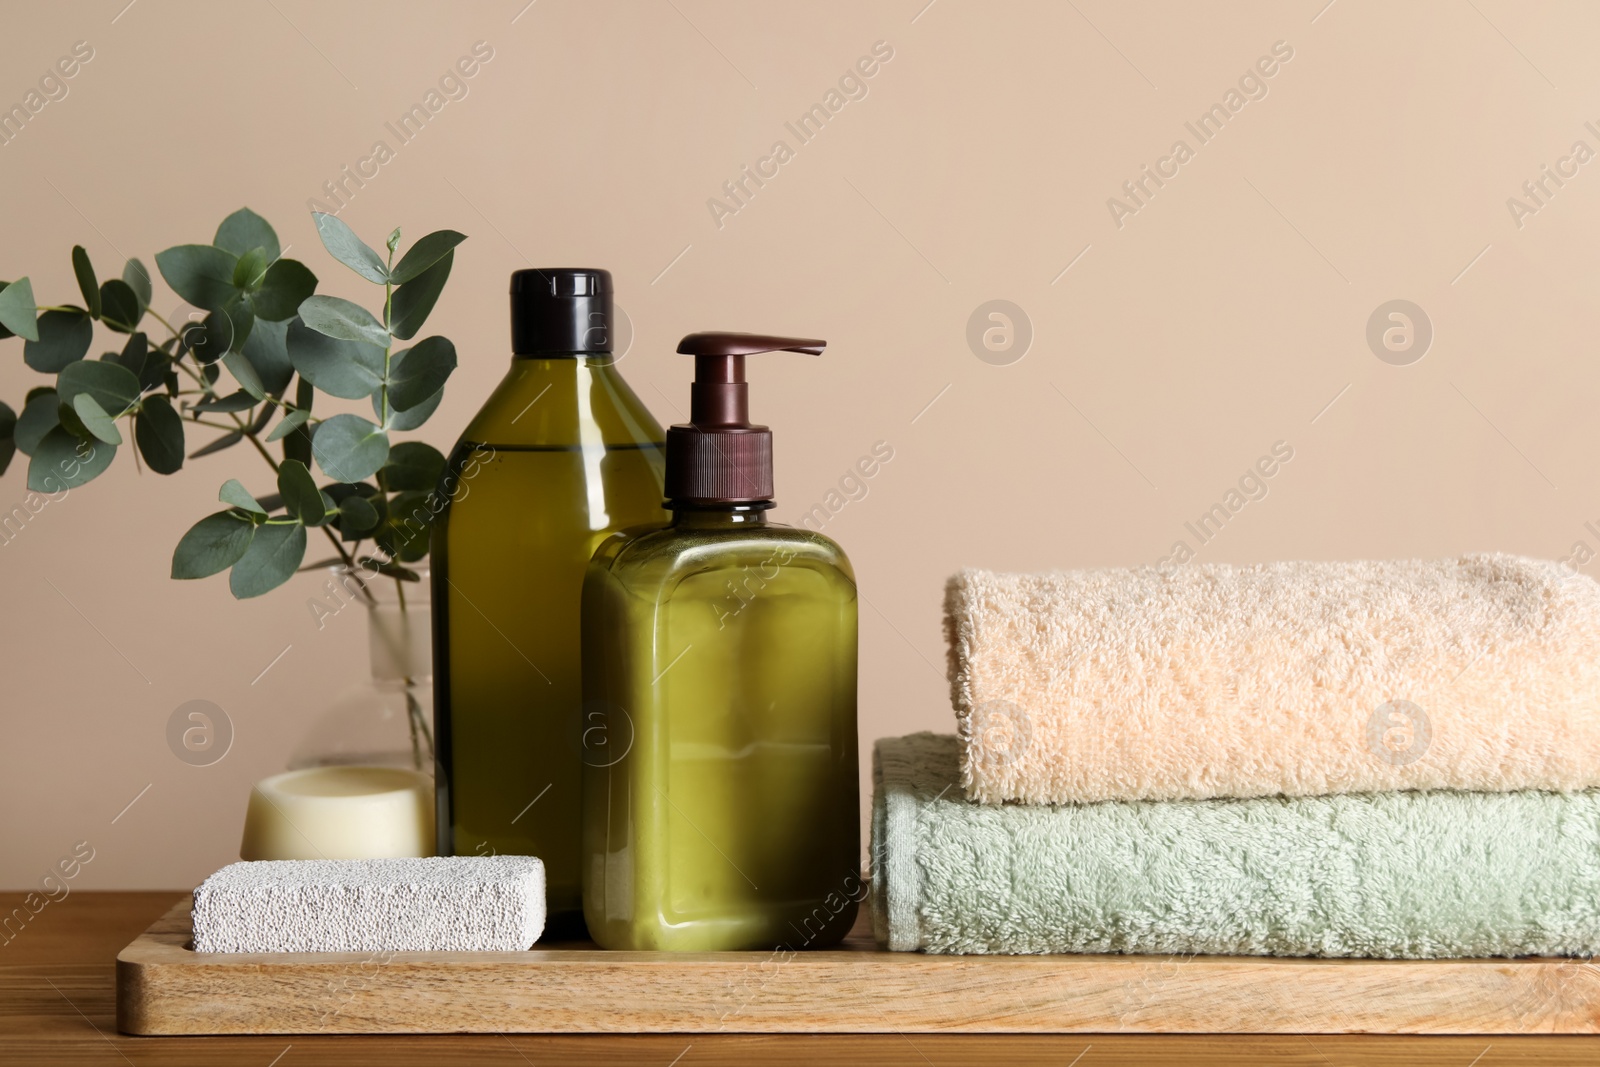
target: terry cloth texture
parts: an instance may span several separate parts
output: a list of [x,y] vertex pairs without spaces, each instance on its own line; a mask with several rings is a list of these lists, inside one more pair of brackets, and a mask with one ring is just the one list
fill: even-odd
[[499,856],[243,862],[228,865],[206,879],[193,893],[194,950],[201,952],[515,951],[530,948],[542,931],[546,914],[543,862],[533,857]]
[[1498,554],[1437,561],[1284,563],[1239,567],[1217,564],[1094,570],[1028,575],[965,571],[947,583],[946,621],[953,700],[963,741],[962,784],[972,799],[1032,803],[1346,793],[1414,789],[1565,791],[1600,786],[1600,582],[1554,563]]
[[1059,806],[985,805],[967,801],[955,787],[959,744],[955,736],[924,733],[876,742],[874,761],[872,906],[876,936],[887,948],[935,953],[1159,953],[1411,958],[1594,954],[1600,947],[1600,792],[1402,792],[1321,797],[1103,803]]

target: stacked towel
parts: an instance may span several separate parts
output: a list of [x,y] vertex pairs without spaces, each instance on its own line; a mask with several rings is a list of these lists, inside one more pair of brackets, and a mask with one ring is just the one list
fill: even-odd
[[1396,789],[1569,790],[1600,785],[1600,583],[1556,563],[1485,554],[1456,560],[1215,565],[1014,575],[967,571],[950,580],[945,604],[953,700],[963,740],[962,784],[976,800],[1032,803],[1366,792]]
[[1506,955],[1589,955],[1600,951],[1600,793],[1387,792],[1324,797],[1002,806],[974,803],[959,795],[957,737],[927,733],[878,741],[874,755],[872,904],[876,938],[889,949],[949,953],[1102,952],[1416,958]]
[[878,742],[873,831],[875,929],[888,948],[937,952],[1148,952],[1400,957],[1593,953],[1600,945],[1600,662],[1600,584],[1559,565],[1501,555],[1456,560],[1219,566],[1017,575],[966,571],[949,582],[946,621],[958,738],[927,735]]

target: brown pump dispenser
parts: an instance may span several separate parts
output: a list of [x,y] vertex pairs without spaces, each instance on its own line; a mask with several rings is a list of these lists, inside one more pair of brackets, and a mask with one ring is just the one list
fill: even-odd
[[780,350],[820,356],[827,343],[822,340],[727,332],[702,332],[684,336],[676,352],[696,356],[696,377],[691,389],[691,422],[671,426],[667,433],[665,493],[670,502],[715,505],[765,502],[773,499],[772,433],[767,427],[750,424],[744,356]]

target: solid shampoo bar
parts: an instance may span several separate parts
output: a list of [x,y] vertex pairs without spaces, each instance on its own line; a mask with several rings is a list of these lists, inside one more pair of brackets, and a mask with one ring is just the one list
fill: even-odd
[[193,893],[194,949],[199,952],[519,951],[529,948],[542,932],[545,918],[545,880],[542,862],[534,857],[498,856],[337,860],[235,862],[211,875]]

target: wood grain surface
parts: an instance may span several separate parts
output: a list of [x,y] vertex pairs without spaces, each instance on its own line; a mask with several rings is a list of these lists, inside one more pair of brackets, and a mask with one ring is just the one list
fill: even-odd
[[863,921],[839,949],[813,952],[699,953],[605,952],[585,942],[504,953],[198,954],[190,950],[189,903],[183,900],[118,955],[118,1028],[134,1034],[247,1034],[506,1032],[549,1033],[1320,1033],[1593,1033],[1600,1029],[1600,971],[1580,961],[1531,959],[1403,961],[1128,956],[937,956],[879,951]]
[[[461,1062],[512,1067],[549,1063],[677,1065],[762,1063],[763,1067],[827,1063],[946,1065],[992,1063],[1086,1067],[1180,1063],[1210,1067],[1277,1064],[1310,1067],[1350,1067],[1556,1065],[1600,1063],[1600,1039],[1585,1037],[1436,1037],[1304,1035],[1149,1036],[1116,1034],[998,1036],[894,1033],[867,1035],[634,1035],[574,1036],[497,1033],[472,1035],[224,1037],[131,1037],[115,1032],[114,959],[118,951],[170,909],[179,891],[152,893],[78,893],[46,909],[15,940],[0,946],[0,1063],[90,1065],[129,1064],[214,1065],[396,1067]],[[0,911],[8,912],[21,903],[21,894],[0,894]],[[1400,984],[1388,993],[1403,998],[1409,991]]]

